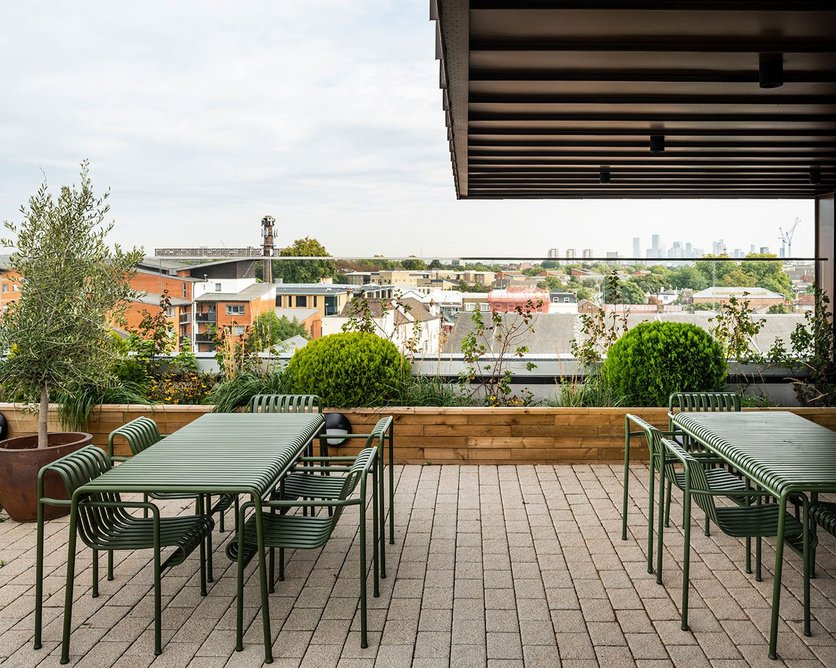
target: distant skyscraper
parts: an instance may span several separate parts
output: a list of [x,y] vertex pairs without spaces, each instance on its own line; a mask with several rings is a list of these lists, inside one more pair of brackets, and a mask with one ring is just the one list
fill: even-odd
[[761,255],[762,254],[770,254],[770,248],[767,246],[762,246],[759,251]]
[[559,250],[556,248],[552,248],[548,250],[547,257],[550,259],[555,259],[559,258]]
[[590,259],[593,257],[593,253],[592,249],[586,248],[587,249],[583,249],[582,253],[584,259]]
[[641,245],[639,237],[633,237],[633,250],[632,254],[634,258],[641,258]]
[[743,253],[742,249],[738,248],[735,248],[732,254],[732,257],[737,259],[744,258],[745,254]]
[[566,258],[568,259],[572,259],[576,258],[576,252],[574,248],[570,248],[566,250]]
[[616,251],[607,251],[606,254],[606,258],[608,259],[617,260],[619,256],[618,252]]
[[695,257],[695,254],[694,249],[691,242],[686,242],[685,247],[685,257],[687,258],[691,258]]
[[722,238],[718,240],[713,242],[712,245],[712,255],[722,255],[726,254],[726,247],[725,242]]

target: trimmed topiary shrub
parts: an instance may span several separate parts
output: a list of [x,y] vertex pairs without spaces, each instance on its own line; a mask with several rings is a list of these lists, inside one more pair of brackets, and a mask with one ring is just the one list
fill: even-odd
[[602,376],[613,394],[626,396],[629,405],[642,406],[666,406],[671,393],[682,391],[718,391],[724,388],[727,371],[727,365],[720,344],[704,330],[692,324],[673,322],[644,322],[627,332],[610,348],[602,368]]
[[286,380],[290,393],[319,395],[325,406],[346,408],[384,405],[399,395],[399,385],[408,369],[408,364],[393,343],[374,334],[357,332],[349,332],[325,336],[308,344],[295,352],[287,367]]

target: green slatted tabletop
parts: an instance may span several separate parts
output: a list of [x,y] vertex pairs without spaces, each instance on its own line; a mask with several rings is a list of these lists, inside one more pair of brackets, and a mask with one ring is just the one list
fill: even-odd
[[[780,517],[784,516],[788,497],[792,494],[805,494],[813,492],[836,493],[836,432],[787,411],[752,411],[737,413],[713,413],[679,412],[671,415],[673,424],[698,442],[724,459],[761,487],[776,497],[781,508]],[[783,520],[780,520],[777,540],[769,653],[770,658],[776,658],[778,618],[780,601],[783,554]],[[806,582],[804,597],[809,601],[809,588]]]
[[[76,515],[77,499],[86,494],[107,492],[118,493],[175,492],[219,495],[223,493],[249,495],[254,502],[268,494],[308,444],[324,428],[324,416],[318,413],[256,413],[234,414],[207,414],[78,489],[74,497],[72,515]],[[266,572],[263,544],[261,503],[255,503],[262,602],[262,616],[266,656],[270,656],[271,638]],[[71,519],[71,529],[76,525]]]

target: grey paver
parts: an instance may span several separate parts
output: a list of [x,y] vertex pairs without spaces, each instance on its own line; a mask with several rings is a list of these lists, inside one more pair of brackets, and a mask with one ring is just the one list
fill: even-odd
[[[630,541],[620,541],[620,468],[599,466],[398,467],[397,542],[386,547],[389,577],[381,582],[381,598],[369,598],[369,649],[359,647],[357,531],[349,519],[340,523],[332,541],[320,551],[287,554],[287,577],[270,597],[276,667],[293,668],[509,667],[522,668],[589,666],[710,666],[729,668],[766,665],[766,637],[769,621],[772,545],[764,544],[764,583],[743,572],[742,542],[722,535],[703,536],[695,518],[690,632],[679,629],[681,539],[679,499],[674,495],[671,527],[667,530],[664,586],[659,586],[645,568],[646,467],[636,465],[631,482]],[[235,569],[224,553],[229,530],[215,539],[215,577],[207,598],[199,596],[195,558],[163,578],[163,655],[153,657],[153,618],[149,554],[118,554],[115,583],[102,580],[100,598],[90,598],[90,552],[80,549],[71,655],[78,666],[196,666],[235,668],[261,665],[261,616],[254,562],[245,573],[245,651],[234,652]],[[34,526],[0,523],[5,568],[0,569],[0,664],[14,666],[57,665],[63,600],[66,519],[48,523],[46,602],[43,650],[31,649]],[[780,665],[796,667],[836,665],[836,612],[832,579],[836,571],[836,540],[822,531],[818,553],[819,577],[812,584],[813,637],[802,636],[799,559],[793,552],[787,555],[779,641]],[[191,513],[188,504],[164,503],[165,514]]]

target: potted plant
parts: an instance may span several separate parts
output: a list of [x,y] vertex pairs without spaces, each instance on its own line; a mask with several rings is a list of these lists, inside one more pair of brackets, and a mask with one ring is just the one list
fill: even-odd
[[[97,198],[93,191],[87,163],[81,165],[80,186],[63,186],[55,199],[44,183],[21,210],[22,222],[4,224],[11,236],[0,243],[15,249],[10,261],[19,289],[19,296],[0,316],[0,350],[5,358],[0,364],[0,381],[6,392],[29,403],[38,413],[38,433],[0,441],[0,503],[13,519],[20,521],[34,520],[37,512],[36,478],[40,467],[91,442],[90,434],[75,432],[48,432],[48,411],[51,398],[70,397],[82,387],[109,382],[113,365],[108,340],[109,330],[120,309],[133,295],[129,282],[142,250],[123,251],[118,245],[112,250],[105,240],[114,223],[106,223],[108,194]],[[60,495],[63,487],[58,480],[48,481],[47,496]],[[64,509],[48,507],[54,517]]]

